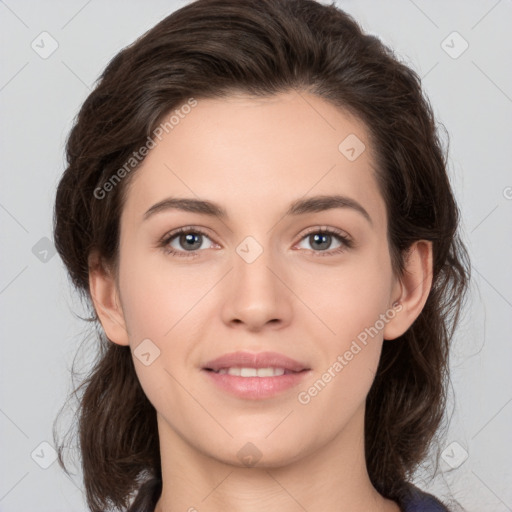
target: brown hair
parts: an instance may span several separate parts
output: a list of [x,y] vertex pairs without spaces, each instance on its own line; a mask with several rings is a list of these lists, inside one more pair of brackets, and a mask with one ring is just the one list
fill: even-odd
[[[459,215],[446,170],[446,160],[429,100],[422,93],[420,78],[376,37],[364,34],[354,19],[336,7],[307,0],[197,0],[174,12],[121,52],[109,64],[81,108],[67,143],[67,167],[57,188],[54,217],[54,241],[73,283],[88,305],[97,329],[100,350],[94,367],[74,393],[79,399],[78,431],[87,502],[92,511],[125,507],[145,476],[161,477],[159,445],[155,410],[146,397],[135,374],[130,348],[110,342],[102,331],[90,300],[88,256],[93,249],[98,250],[105,263],[115,267],[118,255],[119,221],[127,188],[136,167],[99,200],[97,193],[152,135],[162,117],[191,98],[221,98],[235,91],[262,97],[291,90],[308,91],[355,115],[367,126],[377,162],[379,186],[387,205],[389,244],[395,275],[403,275],[406,252],[413,242],[420,239],[433,241],[433,285],[423,311],[406,333],[397,340],[384,343],[379,368],[366,402],[365,451],[370,480],[382,496],[396,499],[418,465],[425,458],[443,418],[447,398],[449,342],[458,321],[470,274],[467,252],[457,233]],[[59,460],[64,469],[63,446],[59,446]]]

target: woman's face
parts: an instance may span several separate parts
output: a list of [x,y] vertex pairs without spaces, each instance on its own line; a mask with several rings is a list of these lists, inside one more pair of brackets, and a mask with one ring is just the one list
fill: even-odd
[[213,100],[201,100],[163,135],[132,178],[121,218],[119,274],[119,301],[125,324],[128,342],[134,355],[135,368],[146,395],[157,410],[161,444],[172,446],[178,442],[207,456],[234,464],[277,466],[302,458],[348,432],[361,434],[365,400],[377,369],[383,338],[398,313],[391,308],[401,289],[391,270],[385,204],[377,186],[372,153],[364,125],[323,100],[306,93],[292,92],[262,99],[239,96]]

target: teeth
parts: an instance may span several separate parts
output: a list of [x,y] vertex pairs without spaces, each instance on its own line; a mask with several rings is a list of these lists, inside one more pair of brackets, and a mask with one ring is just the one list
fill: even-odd
[[271,377],[284,375],[285,371],[283,368],[250,368],[246,368],[232,367],[230,368],[225,368],[218,371],[219,374],[227,374],[236,376],[247,377]]

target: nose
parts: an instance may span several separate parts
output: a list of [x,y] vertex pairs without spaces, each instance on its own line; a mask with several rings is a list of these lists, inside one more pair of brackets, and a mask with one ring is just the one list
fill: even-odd
[[[291,299],[292,292],[286,285],[286,272],[282,270],[283,265],[279,265],[270,250],[263,250],[253,261],[249,251],[256,251],[255,247],[250,247],[245,254],[242,247],[233,255],[233,269],[230,273],[230,279],[225,285],[226,294],[222,313],[224,323],[255,332],[267,327],[281,329],[290,322],[292,312]],[[256,256],[253,252],[252,257]]]

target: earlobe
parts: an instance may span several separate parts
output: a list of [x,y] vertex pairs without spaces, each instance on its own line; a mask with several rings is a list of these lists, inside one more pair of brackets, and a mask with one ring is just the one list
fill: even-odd
[[107,337],[111,341],[120,345],[129,345],[129,341],[123,313],[118,296],[115,279],[110,270],[105,268],[99,257],[94,253],[89,256],[89,286],[91,297],[95,310]]
[[395,313],[392,319],[386,325],[384,329],[384,339],[389,340],[395,339],[404,334],[414,322],[421,312],[426,302],[430,292],[432,284],[433,261],[432,242],[424,240],[419,240],[414,243],[407,252],[404,274],[398,283],[401,289],[399,296],[393,298],[393,303],[398,302],[398,307],[394,307]]

